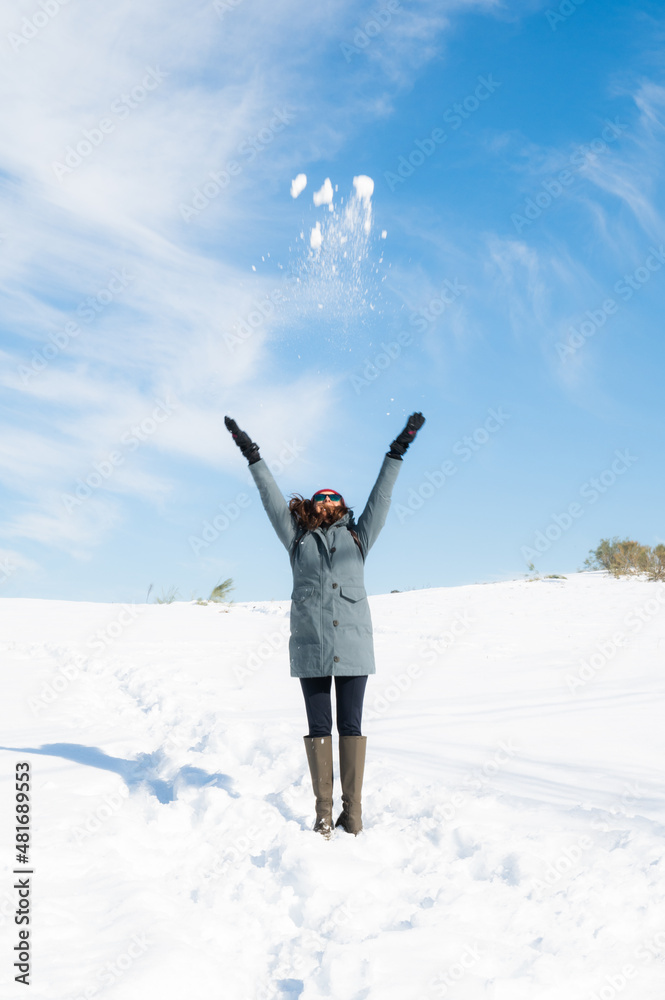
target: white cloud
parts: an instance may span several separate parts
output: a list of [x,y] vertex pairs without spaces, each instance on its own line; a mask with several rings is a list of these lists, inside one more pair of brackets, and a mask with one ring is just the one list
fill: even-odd
[[[490,138],[488,145],[498,152],[504,151],[503,161],[508,169],[523,175],[523,198],[543,195],[542,185],[546,182],[556,190],[558,173],[564,169],[573,172],[572,181],[553,197],[555,208],[571,201],[587,209],[598,228],[598,235],[615,250],[617,258],[625,257],[626,246],[633,244],[638,253],[636,239],[645,234],[650,239],[659,239],[663,229],[663,221],[658,202],[658,187],[665,157],[665,88],[645,80],[632,91],[615,86],[612,97],[629,97],[640,112],[637,116],[622,114],[602,118],[584,140],[559,146],[545,146],[515,133],[506,133]],[[617,200],[627,208],[641,231],[631,233],[616,205]],[[607,128],[612,118],[623,128]],[[536,227],[547,224],[538,217]],[[611,216],[613,232],[609,230],[608,220]],[[515,211],[519,213],[522,209],[517,201]]]
[[488,239],[489,256],[495,272],[494,287],[495,293],[508,309],[512,332],[519,338],[533,333],[534,321],[539,325],[546,323],[548,318],[549,287],[544,275],[543,263],[537,250],[519,239],[506,239],[491,235]]
[[34,572],[39,568],[37,563],[26,557],[21,553],[11,549],[0,548],[0,586],[4,583],[17,572],[24,570],[30,572]]
[[636,173],[634,164],[622,161],[618,157],[613,159],[596,159],[588,164],[585,170],[585,176],[598,188],[624,203],[630,210],[643,231],[650,239],[657,240],[661,238],[663,231],[663,220],[655,204],[650,189],[652,185],[652,178],[646,176],[646,171],[642,170]]
[[665,130],[665,87],[652,81],[644,81],[634,94],[633,98],[641,113],[643,128],[662,141]]
[[28,501],[22,505],[22,509],[1,526],[0,538],[23,539],[41,543],[46,547],[64,550],[77,559],[88,559],[92,549],[97,546],[104,536],[123,522],[118,504],[98,496],[82,500],[81,505],[70,512],[66,509],[61,496],[51,491],[38,502]]

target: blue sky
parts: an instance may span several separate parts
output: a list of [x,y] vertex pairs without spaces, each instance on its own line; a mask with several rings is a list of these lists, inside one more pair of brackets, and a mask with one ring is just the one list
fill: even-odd
[[[290,594],[290,566],[222,419],[228,413],[258,442],[285,495],[333,485],[360,514],[390,442],[415,409],[428,419],[400,470],[390,516],[365,568],[369,593],[520,577],[531,561],[541,573],[572,572],[603,536],[629,536],[651,545],[663,540],[663,312],[665,280],[662,174],[665,147],[664,14],[657,3],[432,2],[420,0],[324,5],[278,2],[63,4],[50,0],[1,11],[3,92],[0,135],[1,400],[0,595],[102,601],[139,601],[175,586],[183,599],[207,595],[220,579],[234,578],[236,600],[283,599]],[[358,176],[374,181],[371,203],[354,196]],[[312,200],[329,177],[333,207]],[[302,172],[308,184],[295,199],[290,184]],[[311,249],[310,233],[320,224],[321,249]]]

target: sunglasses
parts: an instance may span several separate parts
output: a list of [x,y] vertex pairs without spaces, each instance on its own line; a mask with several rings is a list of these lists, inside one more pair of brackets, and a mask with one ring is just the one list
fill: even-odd
[[318,493],[313,496],[312,501],[315,503],[324,502],[328,500],[335,502],[341,501],[342,499],[341,495],[337,493]]

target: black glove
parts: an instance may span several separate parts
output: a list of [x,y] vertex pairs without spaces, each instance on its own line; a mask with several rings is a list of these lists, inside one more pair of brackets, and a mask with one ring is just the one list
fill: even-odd
[[261,457],[259,453],[259,446],[251,440],[247,433],[239,429],[237,424],[232,418],[225,416],[224,421],[235,442],[240,449],[244,457],[248,459],[249,466],[259,461]]
[[406,451],[413,440],[417,432],[425,422],[425,419],[421,412],[416,412],[409,417],[405,428],[391,444],[388,456],[401,460],[403,455]]

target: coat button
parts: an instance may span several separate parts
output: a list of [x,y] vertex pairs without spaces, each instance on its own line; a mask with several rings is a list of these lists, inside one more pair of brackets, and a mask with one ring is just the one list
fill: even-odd
[[332,624],[334,625],[332,626],[338,626],[338,620],[333,620]]
[[334,662],[339,662],[339,658],[338,656],[334,656],[333,658]]
[[330,550],[331,553],[334,553],[336,551],[336,547],[333,546]]
[[336,583],[332,583],[332,588],[334,589],[338,587],[338,583],[334,582]]

